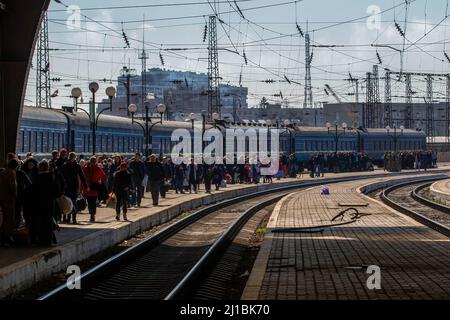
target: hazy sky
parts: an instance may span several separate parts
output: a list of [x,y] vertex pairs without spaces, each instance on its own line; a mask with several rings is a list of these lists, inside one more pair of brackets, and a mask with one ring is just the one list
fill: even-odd
[[[249,87],[249,105],[256,105],[263,96],[274,102],[280,102],[281,98],[272,96],[281,92],[293,107],[303,105],[305,52],[304,39],[297,31],[296,24],[300,26],[303,32],[310,31],[312,45],[336,45],[336,47],[313,47],[312,78],[314,100],[335,102],[332,97],[326,95],[322,87],[328,83],[344,101],[355,99],[347,93],[353,92],[352,84],[347,81],[349,71],[356,78],[362,78],[378,61],[376,54],[377,49],[382,61],[380,68],[400,69],[400,53],[391,48],[375,48],[370,44],[389,45],[401,51],[405,47],[404,70],[439,73],[450,72],[444,52],[450,49],[447,40],[450,36],[450,20],[446,19],[448,0],[414,0],[408,5],[405,46],[402,37],[394,26],[396,21],[405,31],[405,0],[305,0],[301,1],[265,0],[230,1],[220,0],[215,9],[223,23],[217,22],[220,74],[223,78],[222,82],[238,85],[241,77],[242,85]],[[144,1],[140,0],[118,1],[82,0],[63,0],[64,4],[77,6],[81,9],[79,26],[74,22],[64,6],[52,1],[48,12],[51,68],[51,78],[60,77],[61,82],[52,82],[52,92],[59,88],[59,96],[51,100],[54,107],[70,104],[70,87],[65,85],[79,86],[85,93],[89,82],[102,79],[115,80],[122,66],[130,64],[139,74],[142,67],[137,53],[142,50],[143,18],[145,31],[145,46],[149,54],[148,67],[163,67],[160,60],[162,53],[166,68],[199,72],[207,72],[207,41],[203,43],[203,30],[209,15],[213,13],[213,1],[191,0]],[[32,69],[30,76],[25,104],[35,104],[36,71]],[[370,6],[378,6],[382,12],[374,20],[380,19],[380,25],[367,23]],[[416,77],[413,81],[413,91],[417,91],[417,100],[423,96],[424,78]],[[443,81],[436,79],[434,96],[442,98],[445,91]],[[393,81],[393,95],[403,95],[404,83]],[[99,97],[102,98],[109,83],[100,83]],[[124,48],[125,42],[122,36],[122,27],[129,40],[131,48]],[[121,6],[148,6],[142,7],[108,9]],[[301,84],[286,83],[284,76]],[[267,84],[260,81],[274,79],[275,83]],[[237,11],[236,3],[241,10],[245,19]],[[247,66],[242,55],[244,51],[247,58]],[[238,55],[222,49],[238,51]],[[164,50],[170,48],[182,49],[175,51]],[[362,94],[360,100],[366,99]]]

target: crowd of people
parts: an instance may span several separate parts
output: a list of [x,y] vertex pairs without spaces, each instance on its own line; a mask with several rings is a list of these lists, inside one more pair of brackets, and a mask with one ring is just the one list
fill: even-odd
[[398,153],[390,152],[385,153],[384,158],[384,169],[387,171],[397,172],[403,169],[414,169],[418,171],[422,170],[426,171],[428,169],[437,167],[437,153],[432,151],[413,151],[409,152],[402,152]]
[[[243,164],[233,163],[216,164],[212,165],[192,163],[174,164],[168,156],[157,156],[153,154],[144,158],[138,152],[128,159],[118,154],[110,157],[105,155],[87,157],[63,149],[51,152],[51,159],[37,161],[30,152],[24,160],[12,153],[8,154],[6,168],[0,169],[0,243],[8,245],[14,242],[14,236],[22,229],[31,242],[40,245],[50,245],[56,243],[55,231],[61,223],[77,223],[77,214],[87,209],[92,223],[96,221],[97,208],[103,206],[115,206],[116,220],[127,220],[127,212],[130,207],[140,208],[145,192],[150,192],[153,206],[158,206],[160,197],[165,198],[170,189],[176,194],[197,193],[202,189],[206,193],[223,188],[230,184],[245,184],[272,183],[274,178],[279,179],[286,177],[294,178],[308,169],[312,178],[322,176],[326,172],[344,172],[373,170],[372,161],[363,153],[320,153],[313,156],[306,162],[298,162],[294,154],[280,156],[278,171],[274,174],[268,174],[262,169],[271,165],[262,163],[250,164],[247,157]],[[404,168],[430,168],[435,160],[430,152],[420,153],[401,153],[401,162]],[[392,166],[392,154],[385,157],[387,166]]]
[[[20,230],[25,230],[31,242],[36,244],[49,245],[56,243],[55,231],[61,223],[77,223],[77,214],[87,208],[92,224],[96,221],[97,208],[101,206],[115,204],[116,220],[127,220],[127,212],[130,207],[140,207],[146,191],[150,193],[153,205],[158,206],[160,197],[165,198],[168,191],[172,190],[177,194],[198,193],[204,184],[203,191],[210,194],[212,189],[219,190],[228,184],[241,183],[261,183],[272,183],[272,175],[261,175],[261,169],[270,164],[219,164],[211,165],[192,163],[175,165],[169,157],[152,155],[143,158],[138,152],[129,159],[117,154],[111,157],[104,156],[93,156],[89,158],[63,149],[51,152],[51,158],[37,161],[30,152],[24,160],[12,153],[8,154],[6,169],[0,169],[0,218],[0,243],[8,245],[14,242],[14,235]],[[279,170],[275,177],[279,178],[287,176],[295,177],[298,170],[294,155],[281,157]]]
[[367,155],[363,153],[345,152],[339,152],[337,153],[320,153],[311,157],[307,164],[307,167],[311,177],[317,177],[324,176],[324,173],[329,172],[337,173],[342,172],[369,171],[374,169],[372,163],[370,159]]

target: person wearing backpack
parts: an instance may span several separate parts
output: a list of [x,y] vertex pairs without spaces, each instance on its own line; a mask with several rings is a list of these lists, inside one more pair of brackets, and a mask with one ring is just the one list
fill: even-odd
[[3,222],[0,228],[0,243],[11,244],[12,242],[12,235],[16,227],[16,217],[15,210],[17,193],[16,172],[17,168],[19,164],[17,159],[13,159],[8,162],[7,167],[0,172],[0,203],[2,214],[2,218]]

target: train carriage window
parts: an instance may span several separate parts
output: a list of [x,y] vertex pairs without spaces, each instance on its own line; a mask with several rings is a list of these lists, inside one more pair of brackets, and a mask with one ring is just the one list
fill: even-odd
[[23,130],[20,131],[21,137],[21,152],[25,152],[25,131]]
[[38,132],[36,131],[34,131],[33,138],[33,150],[31,151],[36,152],[37,152],[38,144]]
[[28,131],[28,135],[27,150],[30,151],[31,151],[32,145],[32,132],[30,131]]
[[40,131],[42,132],[39,132],[39,152],[44,152],[44,132]]
[[45,136],[45,152],[50,152],[50,146],[49,142],[50,132],[48,131],[46,131]]

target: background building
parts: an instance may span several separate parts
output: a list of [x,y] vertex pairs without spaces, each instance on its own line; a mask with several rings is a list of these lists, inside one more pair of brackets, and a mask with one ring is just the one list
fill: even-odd
[[[142,79],[141,75],[132,74],[124,72],[118,77],[117,96],[113,102],[113,109],[110,114],[121,116],[128,116],[127,110],[128,102],[137,105],[138,109],[136,116],[140,117],[144,110],[142,106],[143,96],[144,94],[144,100],[147,93],[153,93],[156,99],[152,101],[151,114],[156,117],[156,104],[163,103],[166,105],[168,119],[175,120],[184,120],[189,113],[195,113],[201,119],[201,113],[208,110],[208,74],[163,69],[159,68],[150,68],[144,74],[144,81],[145,85],[142,84]],[[248,107],[247,100],[248,88],[240,86],[234,86],[226,84],[220,84],[219,87],[222,109],[222,118],[232,120],[238,109]],[[105,107],[109,107],[109,101],[105,99],[97,105],[100,110]],[[123,70],[127,70],[125,66]]]

